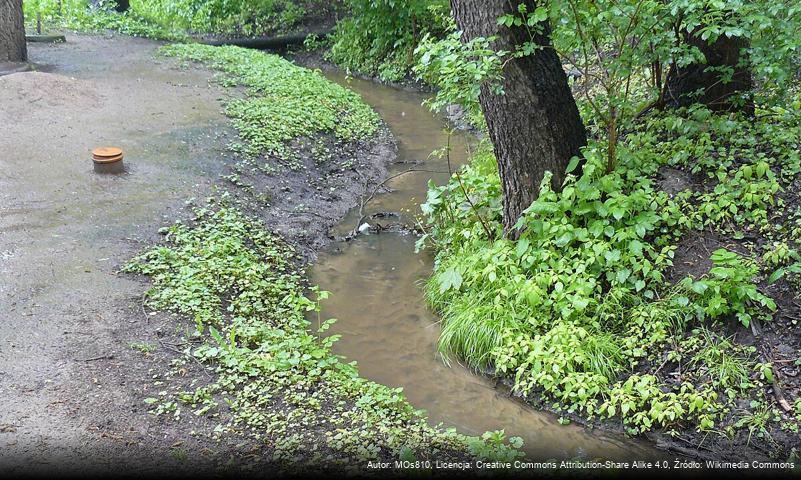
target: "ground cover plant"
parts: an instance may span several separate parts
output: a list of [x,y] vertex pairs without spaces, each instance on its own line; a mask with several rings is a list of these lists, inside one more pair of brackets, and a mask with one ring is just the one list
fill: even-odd
[[348,0],[347,5],[350,15],[337,24],[329,55],[330,59],[347,69],[379,77],[384,80],[400,80],[407,76],[414,62],[413,52],[419,41],[427,35],[439,35],[444,32],[449,18],[448,2],[440,0],[414,0],[400,3],[393,0]]
[[[197,44],[173,44],[162,48],[159,53],[179,60],[181,64],[200,63],[217,72],[212,82],[222,85],[228,94],[223,103],[225,112],[238,136],[227,145],[236,160],[229,168],[224,178],[235,191],[242,208],[263,214],[265,208],[291,214],[281,229],[299,237],[327,236],[326,216],[312,211],[315,196],[328,204],[338,201],[342,213],[352,206],[340,201],[358,194],[352,184],[361,185],[378,172],[361,172],[377,149],[387,148],[388,136],[377,114],[353,91],[327,80],[321,72],[300,67],[277,55],[236,47],[214,47]],[[268,178],[282,179],[281,191],[289,194],[276,196],[276,186]]]
[[239,85],[247,88],[247,96],[228,102],[225,110],[245,143],[242,147],[243,152],[251,156],[270,155],[291,161],[292,155],[288,142],[299,137],[331,133],[341,143],[355,142],[369,138],[378,131],[379,121],[377,114],[352,91],[328,81],[320,72],[298,67],[279,56],[237,47],[214,47],[196,44],[175,44],[162,48],[163,54],[181,59],[205,63],[211,68],[222,72],[221,83],[230,86]]
[[[517,242],[502,238],[500,188],[495,159],[487,144],[480,146],[471,163],[445,186],[432,186],[423,209],[429,226],[420,246],[430,243],[437,251],[436,269],[427,286],[428,299],[443,314],[441,349],[475,367],[510,377],[517,392],[557,409],[592,419],[618,419],[632,435],[660,428],[676,435],[689,429],[734,439],[753,416],[764,416],[759,432],[746,438],[777,455],[793,455],[799,438],[775,433],[797,431],[798,419],[778,402],[776,394],[797,398],[798,388],[790,376],[782,376],[783,388],[776,381],[787,359],[772,348],[773,336],[752,337],[751,329],[774,330],[780,338],[798,327],[790,304],[776,305],[777,279],[797,285],[796,256],[799,207],[795,193],[801,161],[798,151],[801,129],[797,110],[769,109],[759,121],[732,114],[718,115],[699,107],[650,116],[623,139],[615,170],[606,172],[603,140],[592,141],[585,152],[587,162],[579,175],[570,175],[558,194],[544,180],[539,196],[516,225],[523,231]],[[712,232],[720,239],[701,254],[704,267],[689,270],[684,263],[698,263],[684,249]],[[667,187],[677,181],[681,188]]]

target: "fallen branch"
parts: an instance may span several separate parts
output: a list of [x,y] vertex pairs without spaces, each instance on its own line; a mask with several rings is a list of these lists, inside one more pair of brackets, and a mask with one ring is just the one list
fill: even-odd
[[331,34],[332,30],[318,32],[314,32],[284,36],[270,37],[242,38],[207,40],[202,40],[198,43],[214,46],[234,46],[257,49],[281,49],[291,45],[303,45],[307,38],[312,37],[318,37],[325,38]]

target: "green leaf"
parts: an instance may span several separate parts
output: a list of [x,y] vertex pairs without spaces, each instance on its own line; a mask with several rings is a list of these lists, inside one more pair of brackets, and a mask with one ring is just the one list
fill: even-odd
[[450,268],[445,271],[439,274],[438,278],[439,278],[440,287],[439,292],[443,293],[451,289],[459,290],[462,284],[463,279],[461,274],[456,268]]
[[224,347],[225,343],[221,335],[218,330],[214,327],[213,326],[209,326],[209,331],[212,338],[220,345]]
[[765,364],[767,365],[763,365],[761,369],[764,376],[767,381],[771,383],[774,381],[774,377],[772,369],[772,366],[769,364]]
[[[574,171],[577,167],[578,166],[580,161],[579,157],[575,156],[570,160],[566,169],[566,173],[570,173]],[[538,10],[542,7],[540,7],[536,10]]]
[[518,240],[516,247],[516,252],[518,257],[522,257],[527,251],[530,245],[530,241],[526,238],[525,238]]
[[771,274],[767,280],[768,284],[772,284],[784,276],[785,272],[785,268],[779,268]]
[[570,243],[573,238],[573,236],[571,232],[566,232],[560,236],[555,242],[556,246],[561,247],[563,247]]

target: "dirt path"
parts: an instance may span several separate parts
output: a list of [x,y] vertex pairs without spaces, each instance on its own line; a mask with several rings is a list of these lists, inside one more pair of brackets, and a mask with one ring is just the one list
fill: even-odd
[[[88,463],[97,471],[121,472],[135,465],[140,473],[163,467],[178,468],[185,463],[176,449],[183,445],[183,436],[147,416],[136,379],[146,378],[153,361],[131,347],[147,320],[138,308],[144,285],[115,273],[119,266],[152,241],[155,231],[187,199],[204,195],[222,167],[228,127],[216,98],[221,94],[207,85],[208,73],[193,68],[179,70],[152,56],[159,43],[124,37],[103,38],[68,35],[68,44],[53,46],[29,44],[30,59],[41,70],[0,77],[0,405],[0,472],[84,472]],[[89,149],[106,144],[123,147],[129,172],[119,177],[93,174]]]

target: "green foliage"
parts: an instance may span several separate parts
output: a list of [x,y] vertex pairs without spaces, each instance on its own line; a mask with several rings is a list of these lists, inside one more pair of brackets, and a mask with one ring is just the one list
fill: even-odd
[[413,70],[417,77],[427,83],[438,87],[436,94],[429,104],[432,110],[439,111],[451,104],[460,105],[466,109],[470,123],[477,126],[482,126],[484,121],[479,103],[480,86],[485,83],[491,86],[496,93],[503,93],[498,84],[500,79],[505,53],[495,51],[491,48],[489,39],[479,38],[463,43],[459,32],[452,32],[442,39],[427,35],[423,38],[415,51],[417,60]]
[[220,33],[250,36],[271,33],[278,31],[288,31],[298,23],[306,13],[306,8],[291,0],[132,0],[131,5],[132,12],[146,21],[166,28],[203,33]]
[[523,25],[531,39],[522,43],[511,51],[496,51],[492,45],[497,37],[478,37],[462,43],[462,35],[450,17],[443,24],[448,35],[440,33],[434,35],[427,33],[422,39],[415,50],[415,64],[412,70],[418,79],[436,87],[436,94],[429,104],[432,110],[437,111],[451,104],[459,105],[467,111],[469,124],[479,128],[485,127],[478,100],[482,85],[486,86],[494,93],[500,95],[504,93],[500,85],[505,64],[513,58],[530,55],[540,48],[534,41],[534,35],[542,32],[543,24],[548,15],[546,7],[539,7],[533,12],[528,12],[525,4],[519,4],[516,11],[512,14],[505,15],[497,19],[499,25],[519,27]]
[[[551,24],[553,45],[563,62],[577,77],[572,86],[583,116],[591,132],[606,137],[607,169],[611,171],[617,158],[615,151],[619,134],[633,128],[637,117],[663,96],[670,66],[705,62],[703,53],[687,39],[694,36],[712,45],[720,36],[748,38],[750,44],[741,58],[748,64],[760,88],[735,101],[745,101],[749,96],[764,104],[779,106],[788,101],[793,73],[800,67],[797,52],[801,46],[801,7],[786,2],[750,1],[671,0],[666,2],[657,0],[566,0],[546,2],[533,12],[526,12],[524,4],[509,3],[514,10],[498,19],[499,26],[518,29],[518,35],[528,33],[532,40],[521,42],[512,52],[494,51],[489,47],[494,38],[474,38],[466,45],[460,45],[460,34],[451,23],[446,30],[453,32],[426,36],[417,49],[415,73],[422,79],[438,88],[436,108],[448,103],[460,104],[472,113],[476,112],[479,87],[483,84],[494,85],[508,60],[533,53],[543,46],[535,44],[533,35],[545,20]],[[716,71],[723,83],[731,82],[733,71],[720,68]]]
[[768,427],[769,423],[773,422],[777,422],[781,419],[781,415],[777,409],[773,408],[765,401],[759,401],[755,400],[751,402],[751,410],[748,412],[742,412],[735,425],[736,428],[743,428],[747,429],[749,433],[748,441],[749,445],[753,437],[762,438],[772,442],[773,440],[769,432]]
[[[168,414],[180,420],[181,404],[189,406],[195,414],[215,418],[218,404],[226,402],[234,415],[228,423],[218,425],[216,432],[241,432],[273,447],[274,460],[289,460],[301,449],[308,454],[333,450],[336,458],[357,461],[413,455],[419,458],[462,458],[468,453],[481,458],[516,458],[520,454],[509,445],[521,446],[518,438],[505,443],[503,432],[488,433],[481,440],[429,426],[422,414],[407,403],[400,389],[383,386],[360,378],[354,363],[347,363],[330,351],[338,336],[323,336],[333,321],[327,321],[313,330],[304,313],[318,311],[319,304],[304,295],[304,283],[296,267],[293,250],[264,229],[263,225],[224,205],[215,210],[198,209],[192,227],[179,223],[167,229],[166,244],[152,248],[131,262],[124,270],[150,276],[154,286],[147,293],[149,307],[179,313],[196,321],[195,341],[174,364],[181,365],[192,359],[213,369],[217,380],[203,388],[160,391],[159,396],[146,399],[154,414]],[[312,461],[325,462],[322,457],[315,456]]]
[[[759,121],[693,109],[655,116],[626,136],[618,149],[615,169],[607,171],[605,142],[591,141],[584,154],[586,162],[580,175],[568,175],[560,193],[554,192],[545,178],[538,197],[518,220],[519,241],[501,240],[501,194],[497,169],[489,144],[481,145],[470,164],[443,186],[432,186],[422,210],[430,227],[421,243],[437,249],[435,271],[426,290],[429,301],[443,316],[441,351],[462,358],[473,367],[494,368],[499,374],[513,376],[518,392],[557,401],[562,407],[591,416],[619,416],[632,433],[693,423],[701,430],[712,430],[732,407],[733,399],[754,389],[751,373],[756,369],[749,353],[739,350],[729,340],[711,341],[692,333],[683,341],[688,325],[735,319],[746,326],[754,317],[768,320],[776,305],[755,283],[764,270],[791,263],[795,240],[770,221],[783,206],[777,195],[797,173],[798,118],[785,112]],[[667,281],[679,238],[708,227],[776,231],[777,242],[787,244],[761,265],[723,248],[710,253],[711,271],[700,279],[686,278],[673,284]],[[709,191],[691,184],[679,192],[663,192],[656,178],[664,165],[710,175]],[[690,371],[679,384],[648,372],[648,364],[681,363]],[[475,205],[490,231],[489,237],[471,205]]]
[[711,269],[709,278],[694,281],[690,278],[683,279],[682,284],[698,296],[695,300],[699,317],[708,316],[712,318],[734,314],[743,325],[749,327],[752,317],[748,303],[751,302],[774,312],[777,306],[774,301],[760,292],[754,284],[753,279],[758,272],[758,266],[745,262],[738,254],[722,249],[718,249],[712,253],[711,259],[714,265]]
[[712,385],[717,389],[723,389],[731,397],[736,394],[730,390],[746,391],[754,385],[750,380],[750,356],[754,348],[737,347],[728,339],[715,340],[714,334],[702,329],[703,345],[692,357],[690,365],[706,371],[710,378]]
[[[100,8],[90,7],[89,0],[26,0],[24,4],[26,21],[31,27],[35,25],[36,15],[40,15],[45,26],[58,27],[91,32],[107,30],[115,30],[125,34],[168,40],[185,41],[190,33],[254,36],[287,32],[296,27],[308,14],[306,2],[287,0],[131,0],[129,11],[120,14],[110,10],[111,2],[104,2]],[[311,5],[315,10],[334,8],[329,6]]]
[[333,43],[329,55],[330,59],[347,69],[378,76],[384,80],[393,81],[402,79],[407,76],[413,64],[413,52],[420,40],[428,34],[441,35],[449,21],[448,1],[443,0],[348,0],[347,4],[352,14],[337,24]]
[[130,348],[138,351],[146,355],[150,353],[156,349],[155,345],[145,342],[133,342],[129,344]]
[[43,24],[43,28],[65,28],[78,31],[89,32],[102,32],[108,30],[113,30],[127,35],[166,40],[183,41],[187,39],[186,35],[167,26],[152,23],[144,19],[133,11],[120,14],[106,8],[91,8],[88,0],[26,0],[23,4],[27,27],[31,29],[35,27],[38,12]]
[[658,426],[662,427],[674,425],[683,420],[690,418],[696,419],[700,430],[708,430],[714,427],[715,423],[714,419],[723,407],[717,402],[717,395],[712,389],[704,388],[697,390],[691,383],[683,383],[676,391],[664,392],[660,386],[660,382],[655,376],[634,374],[614,387],[609,393],[609,400],[600,407],[600,412],[610,418],[619,414],[631,433],[635,434],[646,431]]
[[247,144],[243,151],[251,156],[270,155],[289,159],[292,153],[289,142],[297,138],[332,133],[338,141],[345,143],[369,139],[378,129],[379,117],[356,93],[327,80],[320,72],[298,67],[279,56],[237,47],[216,47],[194,44],[176,44],[162,48],[163,54],[181,59],[205,63],[222,73],[221,82],[226,85],[241,85],[248,88],[248,96],[229,102],[225,113],[233,119],[233,124]]

